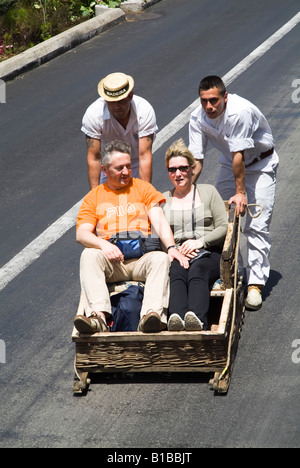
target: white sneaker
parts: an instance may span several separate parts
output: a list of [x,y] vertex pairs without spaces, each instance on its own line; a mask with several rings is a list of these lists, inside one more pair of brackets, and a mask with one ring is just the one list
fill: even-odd
[[181,317],[177,314],[172,314],[169,319],[168,324],[168,331],[183,331],[184,329],[184,322]]
[[262,286],[250,285],[248,287],[248,292],[247,297],[245,301],[245,304],[246,308],[253,310],[257,310],[261,308],[262,304],[262,296],[261,292]]
[[196,316],[194,312],[190,311],[188,311],[185,315],[185,319],[184,321],[185,325],[185,329],[188,331],[199,331],[203,330],[203,324],[201,320]]

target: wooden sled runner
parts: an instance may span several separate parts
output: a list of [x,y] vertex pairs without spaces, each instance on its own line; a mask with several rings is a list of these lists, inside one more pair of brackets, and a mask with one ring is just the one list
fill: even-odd
[[[229,210],[229,224],[221,258],[221,284],[220,289],[212,289],[211,294],[210,326],[208,331],[194,332],[171,332],[165,331],[153,334],[147,334],[140,332],[130,332],[96,333],[92,335],[82,335],[74,328],[71,336],[76,348],[75,365],[75,376],[73,388],[74,394],[82,394],[88,387],[90,383],[90,374],[95,373],[174,372],[197,372],[214,374],[209,382],[216,393],[226,393],[229,387],[244,314],[244,289],[241,281],[238,277],[238,255],[240,224],[239,219],[236,215],[234,207]],[[83,307],[80,300],[77,314],[84,314]]]

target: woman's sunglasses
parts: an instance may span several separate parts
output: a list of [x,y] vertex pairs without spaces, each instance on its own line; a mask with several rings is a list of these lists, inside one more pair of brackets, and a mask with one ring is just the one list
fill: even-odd
[[178,170],[181,172],[187,172],[189,170],[190,166],[180,166],[178,167],[169,167],[168,170],[169,173],[176,173],[177,169]]

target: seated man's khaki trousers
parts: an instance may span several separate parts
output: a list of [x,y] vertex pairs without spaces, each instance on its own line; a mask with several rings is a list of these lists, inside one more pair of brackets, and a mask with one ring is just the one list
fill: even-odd
[[141,318],[150,311],[154,311],[160,315],[163,324],[167,324],[167,311],[169,303],[169,272],[170,262],[167,254],[160,251],[150,252],[137,259],[126,260],[122,263],[111,262],[100,249],[86,248],[82,253],[80,263],[80,279],[85,312],[88,317],[94,312],[104,312],[111,316],[111,306],[109,293],[107,283],[112,283],[131,280],[145,282],[144,295],[141,313]]

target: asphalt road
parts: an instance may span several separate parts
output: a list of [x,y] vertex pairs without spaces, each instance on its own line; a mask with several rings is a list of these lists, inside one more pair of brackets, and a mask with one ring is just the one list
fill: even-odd
[[[272,226],[271,276],[264,292],[264,302],[261,311],[246,314],[230,390],[227,396],[217,398],[209,388],[206,376],[171,376],[159,375],[109,379],[94,383],[85,398],[75,398],[72,393],[74,346],[71,341],[72,321],[79,299],[78,265],[81,249],[75,242],[75,231],[71,229],[11,281],[0,293],[0,447],[84,447],[119,448],[148,447],[153,448],[300,447],[300,408],[299,235],[299,168],[297,164],[300,136],[300,28],[299,24],[230,84],[228,89],[251,100],[265,113],[273,130],[280,159],[277,189],[277,199]],[[195,100],[200,78],[211,73],[223,76],[299,12],[298,0],[254,0],[250,3],[245,1],[164,0],[140,15],[7,84],[7,103],[0,105],[0,166],[1,178],[0,267],[4,265],[82,198],[88,190],[85,156],[85,142],[80,130],[82,116],[87,106],[97,98],[97,82],[112,71],[123,71],[134,76],[136,83],[135,93],[149,99],[156,111],[160,130]],[[186,125],[155,153],[153,185],[162,190],[170,186],[163,164],[165,148],[180,135],[188,142],[188,129]],[[210,149],[200,181],[216,183],[218,154]]]

